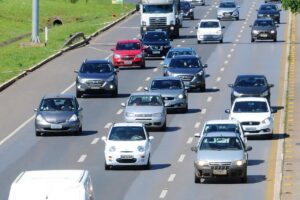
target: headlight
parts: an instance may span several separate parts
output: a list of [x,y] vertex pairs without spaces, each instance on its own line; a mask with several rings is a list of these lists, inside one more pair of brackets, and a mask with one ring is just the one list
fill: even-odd
[[109,82],[113,81],[114,80],[114,76],[113,75],[111,76],[106,80]]
[[242,96],[242,94],[235,91],[233,93],[234,96],[238,97]]
[[146,21],[142,21],[142,25],[145,26],[146,25]]
[[202,69],[199,73],[198,71],[198,75],[201,76],[205,73],[204,72]]
[[263,17],[263,14],[258,14],[258,17]]
[[85,81],[87,80],[79,77],[77,77],[78,82],[83,83],[87,82]]
[[197,163],[199,166],[203,166],[208,165],[208,162],[207,161],[203,161],[199,160],[201,161],[197,161]]
[[37,114],[36,120],[40,122],[46,122],[44,118],[39,114],[38,116]]
[[170,48],[170,47],[169,43],[168,45],[165,45],[164,48]]
[[236,9],[233,13],[233,15],[238,15],[238,11],[237,13]]
[[271,118],[269,117],[267,118],[263,120],[262,119],[262,124],[269,124],[271,120]]
[[115,152],[116,150],[115,146],[112,146],[109,148],[109,152]]
[[242,166],[245,162],[245,160],[237,160],[239,161],[235,161],[235,165],[240,166]]
[[271,30],[271,34],[274,34],[276,32],[273,30]]
[[115,57],[113,58],[121,58],[121,55],[117,54],[112,55]]
[[70,117],[69,122],[74,122],[78,120],[78,117],[74,114]]
[[253,30],[252,33],[254,34],[258,34],[260,32],[256,30]]
[[124,114],[128,117],[133,117],[134,115],[134,113],[125,112],[127,113]]
[[179,94],[178,97],[179,99],[183,99],[184,97],[184,95],[183,94]]
[[219,29],[216,33],[216,34],[221,35],[222,33],[221,29],[220,31]]
[[136,58],[142,58],[143,56],[143,54],[141,53],[137,55]]
[[172,25],[176,24],[174,22],[174,20],[171,20],[170,24]]
[[151,116],[156,117],[161,117],[162,115],[162,113],[155,113]]
[[145,150],[146,149],[142,146],[138,146],[137,149],[139,152],[144,152]]
[[263,97],[267,97],[269,93],[267,89],[266,91],[261,94],[260,96]]
[[173,76],[173,73],[169,71],[167,71],[167,75],[169,76]]
[[193,12],[193,9],[190,9],[189,12]]

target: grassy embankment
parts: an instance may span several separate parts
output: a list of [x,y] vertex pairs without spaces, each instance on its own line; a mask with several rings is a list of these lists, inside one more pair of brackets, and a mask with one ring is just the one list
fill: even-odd
[[[57,16],[63,20],[63,25],[54,27],[49,30],[48,43],[46,47],[27,47],[25,48],[20,46],[21,43],[30,41],[30,36],[18,41],[0,48],[0,84],[11,78],[61,49],[65,40],[70,34],[78,32],[83,32],[86,36],[89,35],[105,25],[107,23],[114,20],[135,7],[132,5],[112,5],[110,0],[87,0],[78,0],[76,4],[70,3],[70,0],[40,0],[40,28],[43,28],[47,23],[48,19]],[[32,0],[0,0],[0,43],[27,33],[31,33],[31,18]],[[44,42],[44,33],[40,31],[40,38],[41,42]]]

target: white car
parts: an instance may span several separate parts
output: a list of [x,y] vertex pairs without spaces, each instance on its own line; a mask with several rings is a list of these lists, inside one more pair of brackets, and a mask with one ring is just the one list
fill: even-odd
[[244,97],[235,99],[231,109],[227,109],[225,112],[230,114],[229,117],[230,120],[236,120],[240,122],[245,133],[245,136],[266,136],[271,139],[273,135],[273,124],[274,118],[273,114],[274,112],[271,108],[266,98],[260,97]]
[[107,170],[114,166],[141,166],[146,169],[150,169],[151,165],[150,157],[151,147],[151,141],[153,138],[153,136],[149,136],[147,131],[145,127],[142,123],[115,123],[111,128],[109,133],[107,137],[105,135],[101,138],[105,143],[105,148],[104,152],[105,156],[105,170]]
[[202,19],[195,28],[196,30],[197,28],[197,40],[198,44],[199,44],[204,41],[218,41],[221,43],[223,43],[223,34],[222,29],[226,28],[225,27],[221,25],[220,21],[216,19]]
[[220,120],[212,120],[206,121],[204,125],[201,133],[197,133],[196,132],[195,137],[202,137],[204,134],[212,132],[232,132],[239,133],[240,137],[246,145],[247,139],[244,135],[244,132],[239,122],[235,120],[222,119]]
[[193,5],[200,5],[204,6],[205,4],[205,0],[183,0],[189,2]]

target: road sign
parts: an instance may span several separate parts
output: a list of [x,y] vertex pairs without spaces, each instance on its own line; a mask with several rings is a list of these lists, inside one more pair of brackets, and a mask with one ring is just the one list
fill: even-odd
[[123,4],[123,0],[112,0],[112,4]]

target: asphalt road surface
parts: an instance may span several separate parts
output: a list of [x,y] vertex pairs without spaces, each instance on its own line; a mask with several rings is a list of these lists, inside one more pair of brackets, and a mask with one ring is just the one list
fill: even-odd
[[33,109],[37,107],[39,102],[43,95],[51,93],[68,93],[75,94],[74,82],[75,76],[74,70],[78,69],[84,58],[105,58],[111,55],[111,49],[118,40],[139,38],[139,25],[140,17],[138,12],[93,40],[89,45],[66,53],[11,86],[0,94],[0,142],[0,199],[7,199],[11,183],[22,170],[63,169],[86,169],[91,172],[96,199],[114,200],[125,199],[131,200],[150,199],[201,199],[205,200],[214,199],[247,200],[264,199],[267,191],[267,166],[271,145],[271,140],[251,140],[247,142],[254,148],[249,154],[248,184],[232,183],[225,180],[203,184],[195,184],[193,162],[195,154],[189,149],[198,141],[192,136],[201,130],[203,123],[207,120],[228,118],[223,110],[230,107],[230,89],[227,84],[232,83],[238,74],[264,74],[275,86],[272,90],[271,101],[273,106],[277,106],[278,88],[282,55],[285,46],[286,14],[282,12],[281,22],[278,32],[278,42],[264,42],[250,43],[250,26],[256,17],[256,10],[263,1],[253,0],[254,1],[242,0],[237,1],[241,6],[240,21],[221,21],[225,27],[224,43],[197,44],[195,27],[199,20],[205,18],[216,18],[216,6],[219,1],[213,0],[207,0],[207,5],[202,7],[198,5],[195,9],[195,20],[185,20],[180,33],[181,37],[172,42],[173,46],[184,46],[193,47],[202,58],[203,62],[208,64],[206,84],[208,89],[205,93],[195,92],[189,93],[189,112],[184,114],[169,114],[167,118],[167,132],[149,132],[154,136],[152,154],[152,169],[147,171],[132,169],[127,169],[104,171],[104,144],[99,138],[107,134],[110,123],[122,121],[123,111],[120,103],[125,101],[131,92],[140,91],[143,87],[148,86],[150,78],[162,75],[161,60],[147,60],[145,69],[121,69],[119,73],[119,96],[115,98],[105,97],[93,97],[80,99],[79,103],[83,109],[84,120],[83,125],[83,134],[79,136],[36,137],[34,130]]

